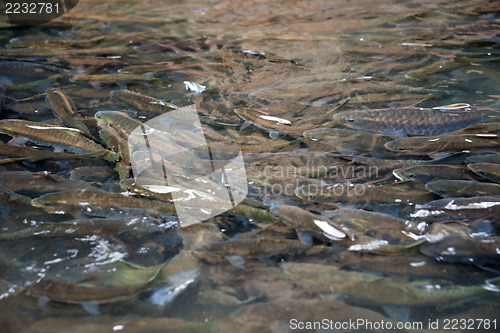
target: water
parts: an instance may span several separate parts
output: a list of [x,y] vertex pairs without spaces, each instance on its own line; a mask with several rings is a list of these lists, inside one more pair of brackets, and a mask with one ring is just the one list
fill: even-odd
[[[326,140],[294,131],[255,127],[239,132],[238,126],[205,127],[205,136],[238,144],[243,150],[249,184],[249,198],[243,203],[261,210],[249,213],[247,205],[186,229],[177,229],[175,215],[117,204],[75,201],[50,212],[32,205],[30,200],[47,193],[93,187],[116,194],[128,191],[119,179],[129,172],[127,165],[96,158],[4,161],[21,157],[2,149],[0,218],[2,230],[0,272],[0,324],[2,332],[105,331],[260,331],[286,332],[295,330],[386,331],[380,322],[404,322],[416,329],[439,331],[474,329],[487,332],[498,331],[498,287],[495,278],[499,275],[498,196],[487,192],[481,184],[494,183],[496,178],[473,172],[467,164],[485,162],[498,163],[498,128],[472,128],[462,133],[489,135],[492,144],[430,150],[389,151],[384,144],[395,139],[382,134],[350,129],[346,124],[328,123],[335,112],[410,107],[430,108],[464,102],[474,109],[498,110],[500,67],[498,2],[457,1],[442,3],[431,1],[216,1],[113,1],[99,2],[82,0],[70,13],[40,27],[11,29],[4,19],[0,33],[0,85],[2,89],[2,119],[21,119],[63,126],[52,114],[42,94],[49,87],[59,88],[73,100],[99,144],[98,126],[90,120],[98,110],[125,111],[142,122],[157,115],[130,108],[108,97],[111,91],[125,88],[181,106],[195,104],[199,113],[235,126],[242,120],[232,111],[235,107],[259,110],[308,130],[318,124],[335,129]],[[426,182],[447,178],[471,181],[472,194],[446,192],[454,201],[434,202],[444,196],[429,190]],[[270,222],[268,210],[281,204],[302,207],[300,213],[285,213]],[[313,221],[325,220],[354,237],[334,241],[327,236],[342,234]],[[413,182],[400,183],[398,175],[420,172]],[[100,74],[140,75],[135,77],[91,78]],[[357,326],[334,326],[350,321],[365,320]],[[6,143],[11,138],[3,133],[0,138]],[[219,252],[214,248],[227,241]],[[433,167],[448,166],[449,171]]]

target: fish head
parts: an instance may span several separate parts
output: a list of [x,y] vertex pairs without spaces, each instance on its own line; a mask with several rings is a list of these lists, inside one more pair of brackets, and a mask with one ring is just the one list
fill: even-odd
[[446,182],[436,181],[434,182],[430,182],[425,185],[425,187],[428,191],[438,195],[442,196],[446,195],[449,190],[450,186],[451,187],[449,182]]
[[97,119],[98,123],[103,121],[108,124],[111,124],[113,121],[113,116],[111,112],[109,111],[100,111],[96,112],[94,117]]
[[241,108],[235,108],[233,111],[235,112],[237,116],[244,120],[248,120],[248,115],[247,117],[245,109]]
[[378,130],[380,126],[373,114],[365,111],[349,111],[345,112],[341,112],[333,116],[334,121],[338,121],[343,122],[347,126],[353,129],[376,130]]
[[35,207],[41,208],[47,212],[50,213],[54,213],[60,211],[61,211],[61,205],[64,205],[66,202],[64,198],[63,197],[55,199],[55,201],[53,198],[49,198],[44,195],[40,197],[36,198],[31,201],[31,205]]
[[403,181],[406,180],[411,180],[417,178],[417,177],[419,174],[418,170],[416,170],[412,168],[409,168],[405,169],[397,169],[393,170],[393,175],[397,178]]
[[403,147],[401,146],[399,141],[398,140],[394,140],[392,141],[386,142],[384,145],[386,149],[387,149],[391,151],[402,151],[406,150],[405,147]]
[[305,185],[297,187],[294,191],[295,195],[299,198],[304,200],[313,201],[316,199],[321,192],[321,188],[318,186],[314,184],[307,184],[309,185]]
[[120,100],[121,94],[122,96],[122,91],[120,90],[114,90],[110,92],[109,95],[112,99],[116,100]]

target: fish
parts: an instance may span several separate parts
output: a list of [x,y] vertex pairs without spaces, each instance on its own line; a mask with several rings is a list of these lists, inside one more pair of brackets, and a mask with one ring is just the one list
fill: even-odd
[[32,48],[24,48],[2,49],[0,51],[0,55],[4,56],[17,57],[49,57],[54,56],[77,55],[98,55],[96,54],[104,55],[102,54],[111,55],[121,55],[125,53],[127,48],[123,46],[109,46],[111,47],[91,48],[40,48],[36,47]]
[[500,183],[500,164],[488,163],[476,163],[474,164],[470,164],[466,166],[475,173],[485,178],[497,183]]
[[439,136],[425,137],[419,137],[401,138],[385,143],[385,147],[389,150],[393,151],[418,152],[426,152],[430,153],[445,152],[460,152],[466,150],[472,151],[484,149],[496,149],[500,148],[500,139],[498,135],[486,133],[487,134],[467,134],[455,135],[451,134]]
[[28,196],[35,197],[52,192],[73,189],[83,189],[91,186],[90,184],[83,181],[73,180],[63,178],[62,176],[45,171],[38,172],[22,171],[4,171],[0,173],[0,184],[6,187],[10,190],[19,194]]
[[462,198],[461,197],[447,198],[435,200],[422,204],[415,205],[415,212],[409,215],[414,218],[423,218],[426,220],[433,221],[437,220],[441,221],[454,220],[469,221],[481,218],[482,219],[491,219],[492,222],[498,224],[498,216],[500,216],[500,196],[496,195],[489,195],[487,196],[478,196]]
[[408,76],[416,78],[422,78],[434,74],[439,73],[448,72],[453,70],[471,64],[466,58],[456,58],[458,59],[437,61],[429,65],[412,70],[408,72]]
[[112,170],[109,166],[84,166],[80,167],[77,167],[70,171],[70,179],[77,180],[82,180],[88,182],[95,183],[99,183],[101,184],[114,179],[115,175]]
[[89,130],[83,121],[82,121],[75,104],[72,99],[59,89],[49,88],[45,92],[47,102],[51,108],[54,115],[66,126],[78,129],[84,134],[91,139],[92,136]]
[[108,40],[112,39],[110,35],[106,35],[104,36],[98,36],[88,39],[70,39],[59,37],[50,37],[46,36],[40,37],[24,37],[14,38],[9,41],[8,48],[18,48],[41,47],[59,47],[63,46],[78,47],[87,47]]
[[[340,226],[344,232],[349,235],[349,242],[342,243],[349,251],[377,253],[394,253],[405,252],[414,248],[425,242],[425,239],[419,239],[423,232],[422,226],[415,222],[398,218],[387,214],[358,209],[345,208],[343,207],[325,214],[334,225]],[[418,236],[410,237],[409,234]]]
[[[271,298],[270,296],[266,302],[258,302],[245,306],[241,306],[229,315],[224,318],[225,322],[235,321],[233,329],[238,329],[247,328],[251,331],[280,331],[281,323],[287,323],[287,329],[307,332],[322,331],[353,332],[359,330],[354,328],[350,329],[334,330],[334,323],[344,323],[355,322],[357,318],[363,318],[368,323],[383,322],[391,327],[396,327],[396,322],[391,319],[384,316],[378,312],[364,307],[351,305],[337,300],[295,297],[291,298],[277,297]],[[268,289],[273,290],[284,290],[286,286],[280,284],[276,286],[272,285]],[[384,333],[386,330],[373,327],[368,330],[372,333]],[[325,317],[329,319],[324,321],[324,325],[320,325]],[[343,327],[347,327],[346,323]]]
[[495,153],[493,154],[484,154],[471,156],[467,158],[465,162],[468,164],[483,163],[487,163],[500,164],[500,154]]
[[311,141],[320,143],[329,147],[329,148],[342,153],[361,152],[371,152],[375,150],[385,150],[384,145],[387,142],[391,141],[391,138],[379,133],[364,132],[347,129],[335,128],[319,128],[315,129],[304,131],[303,136]]
[[118,111],[99,111],[95,113],[95,117],[98,121],[101,120],[109,125],[118,132],[118,133],[123,139],[128,140],[129,135],[131,134],[133,130],[142,125],[141,122],[129,117],[127,113]]
[[410,166],[393,170],[393,175],[400,180],[411,180],[419,182],[425,182],[425,183],[442,179],[467,180],[482,180],[482,178],[467,168],[462,166],[435,164],[437,165],[418,165]]
[[334,222],[321,216],[310,212],[299,207],[287,205],[280,205],[274,207],[270,210],[271,214],[275,215],[287,225],[291,225],[295,229],[300,240],[306,245],[313,245],[312,237],[327,242],[335,242],[346,238],[348,232],[343,230],[342,226],[338,225]]
[[23,77],[30,78],[32,81],[34,78],[43,79],[62,73],[60,69],[54,66],[49,66],[37,64],[32,62],[16,61],[2,61],[0,64],[0,71],[2,74],[2,76],[17,77]]
[[278,138],[279,132],[290,133],[298,133],[302,135],[304,131],[320,127],[322,125],[294,125],[288,120],[274,116],[262,111],[244,108],[237,108],[233,110],[239,117],[245,121],[240,130],[241,130],[252,124],[268,132],[272,139]]
[[111,83],[122,84],[134,82],[154,82],[158,80],[158,79],[152,76],[147,75],[131,74],[127,74],[116,73],[112,74],[76,74],[72,76],[69,80],[74,83],[86,82],[91,84],[98,83]]
[[154,200],[136,198],[117,193],[111,193],[95,188],[90,187],[85,189],[61,191],[46,194],[36,198],[31,201],[32,206],[41,208],[48,212],[52,213],[60,211],[68,211],[77,210],[84,211],[90,214],[98,214],[102,210],[118,213],[125,213],[127,209],[131,210],[135,210],[155,213],[160,212],[168,214],[175,214],[175,208],[173,204]]
[[0,156],[14,157],[19,158],[26,161],[35,162],[43,160],[71,160],[76,159],[99,158],[107,155],[107,151],[103,154],[102,152],[79,155],[72,154],[60,152],[56,152],[23,146],[17,146],[10,144],[6,144],[0,141]]
[[260,208],[250,206],[243,203],[240,203],[228,211],[228,213],[239,214],[237,215],[242,215],[250,219],[253,219],[260,222],[267,223],[271,223],[275,222],[275,218],[268,210]]
[[111,91],[109,95],[113,99],[124,103],[129,106],[139,111],[141,115],[148,115],[150,114],[154,116],[160,115],[166,112],[177,109],[175,105],[152,97],[128,90],[122,89],[124,90],[117,90]]
[[141,216],[129,216],[124,218],[110,219],[94,218],[96,219],[78,219],[55,223],[43,222],[34,227],[23,229],[18,231],[0,234],[0,240],[5,241],[21,241],[24,239],[45,239],[62,237],[68,238],[82,237],[88,235],[100,235],[119,236],[120,234],[132,232],[136,235],[141,235],[164,232],[165,228],[161,227],[158,220]]
[[483,295],[493,295],[493,292],[486,289],[481,284],[469,285],[452,284],[448,282],[427,280],[410,281],[406,276],[386,277],[381,277],[377,275],[342,270],[334,266],[308,263],[285,263],[279,266],[279,270],[283,277],[309,292],[315,292],[324,296],[326,294],[344,295],[351,301],[369,305],[407,305],[422,306],[444,304]]
[[456,263],[467,264],[484,265],[493,264],[498,265],[500,257],[497,249],[500,248],[500,237],[495,236],[491,237],[463,237],[452,235],[445,238],[439,241],[425,244],[420,247],[420,252],[429,257],[433,258],[439,262]]
[[500,185],[492,183],[487,183],[475,181],[463,180],[450,180],[442,179],[436,181],[430,182],[425,185],[426,189],[444,198],[453,197],[472,197],[477,196],[500,195]]
[[294,192],[298,198],[314,202],[334,205],[338,203],[343,203],[360,204],[364,203],[368,204],[372,203],[385,204],[406,204],[411,203],[415,204],[428,202],[434,198],[434,195],[426,190],[423,184],[410,181],[404,181],[385,185],[356,184],[348,182],[344,183],[328,184],[311,184],[297,187]]
[[122,261],[118,261],[113,263],[99,267],[98,265],[94,265],[94,269],[84,269],[82,264],[74,264],[69,266],[65,263],[66,267],[60,270],[48,272],[45,276],[28,288],[28,294],[39,297],[46,297],[52,300],[67,303],[82,303],[89,302],[97,304],[109,303],[121,301],[132,298],[147,287],[156,277],[162,267],[151,267],[139,268],[128,264]]
[[390,109],[379,109],[364,111],[347,111],[338,113],[333,116],[334,121],[338,123],[344,124],[353,129],[370,131],[371,132],[379,132],[391,137],[424,136],[436,136],[450,133],[469,126],[495,120],[500,116],[498,110],[488,109],[478,109],[467,111],[452,111],[436,109],[414,108],[392,108]]
[[58,126],[48,125],[42,123],[16,119],[14,120],[4,120],[0,121],[0,133],[6,134],[10,136],[16,137],[20,136],[28,139],[38,144],[59,147],[78,154],[85,153],[105,153],[109,152],[105,148],[84,136],[80,130]]
[[453,132],[450,134],[483,134],[490,133],[499,134],[500,128],[500,122],[490,122],[486,123],[483,123],[470,126]]
[[310,255],[315,254],[315,255],[332,253],[339,253],[338,249],[329,247],[317,246],[312,247],[304,245],[299,241],[279,238],[265,238],[263,239],[255,239],[233,240],[213,243],[205,246],[198,247],[193,250],[193,254],[198,258],[207,261],[212,261],[216,258],[227,258],[236,266],[240,268],[244,267],[241,261],[246,258],[252,258],[264,260],[268,260],[272,258],[288,257],[292,257],[306,254]]
[[124,139],[119,135],[117,131],[109,126],[103,126],[99,132],[99,136],[108,148],[118,153],[119,159],[116,163],[114,169],[119,175],[120,179],[124,179],[128,177],[131,169],[131,160],[129,148],[128,141]]

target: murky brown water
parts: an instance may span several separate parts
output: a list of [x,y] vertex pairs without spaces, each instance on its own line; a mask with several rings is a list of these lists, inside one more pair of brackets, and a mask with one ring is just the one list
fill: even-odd
[[[313,331],[370,332],[397,331],[498,331],[499,319],[500,195],[499,147],[500,9],[498,1],[278,1],[81,1],[71,12],[43,26],[11,29],[4,20],[0,34],[1,139],[0,152],[0,326],[2,332],[76,332]],[[110,91],[128,89],[181,107],[193,104],[205,118],[204,134],[215,141],[239,144],[244,157],[249,187],[249,197],[235,209],[197,225],[178,229],[169,196],[134,187],[127,157],[120,145],[128,133],[113,117],[104,125],[102,111],[123,111],[140,123],[160,115],[152,108],[128,105],[110,97]],[[43,93],[53,87],[74,101],[77,112],[55,118]],[[62,126],[84,129],[72,143],[66,141],[70,134]],[[12,136],[28,136],[28,142],[8,142]],[[48,125],[57,126],[52,137],[42,130]],[[197,165],[185,160],[184,171],[196,170]],[[20,135],[13,123],[33,130]],[[240,131],[241,117],[254,125]],[[114,146],[105,137],[115,135]],[[16,123],[13,118],[37,123]]]

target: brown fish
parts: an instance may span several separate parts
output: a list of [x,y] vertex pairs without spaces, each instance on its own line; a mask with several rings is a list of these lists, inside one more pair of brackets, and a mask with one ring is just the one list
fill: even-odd
[[432,182],[426,184],[426,189],[444,198],[451,197],[469,197],[491,195],[500,195],[500,185],[492,183],[487,183],[475,181],[457,180],[450,180],[443,179]]
[[128,90],[122,89],[124,90],[115,90],[110,92],[110,97],[114,99],[124,103],[130,106],[139,111],[142,111],[146,113],[150,113],[154,115],[160,115],[166,112],[177,109],[177,106],[167,102],[162,101],[158,99]]
[[66,126],[78,129],[84,134],[88,137],[92,137],[89,130],[83,121],[82,121],[75,104],[72,99],[59,89],[50,88],[45,91],[47,101],[51,108],[54,115]]
[[294,125],[288,120],[281,118],[273,116],[263,111],[240,108],[238,108],[233,111],[242,119],[246,121],[242,126],[242,130],[249,125],[252,124],[256,126],[269,132],[270,137],[274,139],[278,137],[279,132],[292,133],[297,133],[301,134],[305,131],[320,127],[320,125]]
[[385,143],[385,147],[390,150],[395,151],[422,152],[427,152],[431,153],[440,152],[460,152],[466,150],[495,149],[500,147],[500,139],[497,134],[490,134],[469,134],[453,135],[451,134],[438,136],[424,137],[399,138],[393,141]]
[[468,167],[470,169],[477,174],[481,176],[497,183],[500,183],[500,164],[488,163],[478,163],[474,164],[469,164]]
[[436,109],[412,108],[395,108],[393,109],[380,109],[364,111],[348,111],[335,114],[333,119],[341,123],[345,123],[350,128],[384,133],[389,136],[397,137],[416,136],[432,136],[445,134],[473,125],[498,119],[500,116],[499,112],[491,109],[481,109],[466,111],[456,111]]
[[4,120],[0,122],[0,132],[15,137],[19,136],[27,138],[31,141],[44,145],[47,145],[61,147],[70,151],[78,153],[103,153],[107,151],[104,148],[82,135],[81,131],[77,129],[49,125],[41,123],[23,120]]

